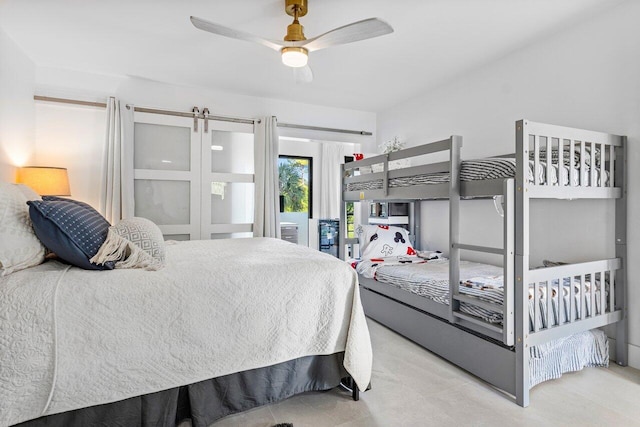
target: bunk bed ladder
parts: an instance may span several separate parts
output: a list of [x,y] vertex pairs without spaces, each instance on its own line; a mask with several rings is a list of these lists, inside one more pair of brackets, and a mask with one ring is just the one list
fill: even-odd
[[515,210],[515,183],[514,179],[507,179],[504,183],[504,211],[503,232],[504,250],[503,267],[504,271],[503,280],[503,342],[507,345],[512,346],[515,342],[515,319],[514,315],[515,311],[515,296],[514,292],[515,280],[515,219],[516,215]]
[[[472,324],[467,326],[477,331],[501,340],[505,345],[511,346],[515,343],[514,332],[514,266],[515,242],[514,238],[515,222],[514,179],[505,179],[503,185],[504,209],[503,232],[503,248],[498,248],[466,244],[454,242],[451,246],[452,250],[456,251],[455,256],[459,260],[459,251],[464,250],[494,254],[503,255],[503,301],[502,305],[484,301],[477,298],[459,294],[452,289],[452,300],[457,302],[458,306],[451,305],[452,317],[458,321],[463,320]],[[503,317],[502,327],[492,324],[473,316],[460,312],[459,306],[461,302],[497,312],[502,313]],[[453,251],[450,260],[455,260]],[[450,283],[455,283],[453,276]]]
[[[528,281],[526,276],[529,270],[529,206],[528,183],[529,148],[529,133],[527,129],[528,120],[518,120],[516,124],[516,162],[517,166],[515,187],[517,219],[515,226],[515,273],[516,277],[515,288],[516,314],[515,318],[516,350],[515,392],[517,404],[523,407],[529,406],[529,382],[530,378],[529,367],[530,350],[528,342],[529,328],[529,314],[528,310],[529,302],[529,294],[527,288]],[[538,164],[534,166],[534,182],[537,182],[537,170]],[[538,144],[535,144],[535,150],[538,151]],[[539,158],[537,152],[535,158]],[[537,315],[533,318],[537,320]]]
[[459,283],[460,249],[457,244],[460,238],[460,168],[461,164],[460,153],[460,149],[462,145],[462,138],[459,136],[452,136],[450,140],[450,168],[449,197],[449,259],[449,321],[452,323],[457,323],[460,317],[459,308],[460,303],[459,294]]

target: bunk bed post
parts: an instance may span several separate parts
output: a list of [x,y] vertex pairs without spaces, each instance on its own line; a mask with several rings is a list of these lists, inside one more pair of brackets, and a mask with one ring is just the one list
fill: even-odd
[[409,217],[410,225],[410,231],[413,235],[414,240],[413,244],[415,250],[422,250],[420,243],[421,220],[420,216],[421,214],[420,205],[421,201],[417,200],[410,203],[410,213]]
[[[615,149],[615,159],[611,159],[612,163],[615,160],[615,176],[608,179],[614,179],[614,185],[622,188],[622,193],[620,198],[616,199],[615,211],[616,223],[615,227],[616,249],[616,258],[622,259],[622,267],[615,272],[615,301],[618,309],[622,310],[623,314],[623,318],[616,324],[616,364],[623,366],[627,366],[628,360],[628,311],[626,298],[627,274],[627,203],[626,199],[627,191],[627,139],[625,135],[622,138],[622,146]],[[603,176],[600,180],[604,181]]]
[[341,175],[340,179],[341,185],[341,196],[340,211],[339,234],[338,238],[339,242],[338,253],[339,258],[344,260],[348,259],[346,245],[346,238],[348,230],[347,218],[346,211],[347,207],[347,203],[344,199],[344,191],[346,190],[344,180],[346,173],[345,165],[343,164],[341,167]]
[[515,249],[516,253],[515,261],[516,267],[515,298],[516,366],[515,378],[516,404],[526,408],[529,404],[529,347],[527,342],[529,331],[528,286],[527,274],[529,269],[529,198],[527,193],[528,181],[529,149],[529,134],[527,130],[527,120],[516,121],[516,205],[515,209],[516,217]]
[[459,311],[459,302],[456,298],[459,293],[459,278],[460,250],[457,246],[460,241],[460,165],[461,161],[460,156],[460,149],[462,145],[462,137],[455,135],[450,137],[450,172],[449,195],[449,259],[449,321],[456,324],[457,320],[454,313]]
[[503,186],[504,217],[503,220],[503,247],[504,249],[503,262],[504,275],[503,282],[503,343],[510,346],[514,345],[514,326],[515,322],[514,313],[514,288],[515,270],[514,272],[515,240],[514,236],[515,228],[515,204],[514,200],[515,192],[515,188],[514,179],[505,179]]

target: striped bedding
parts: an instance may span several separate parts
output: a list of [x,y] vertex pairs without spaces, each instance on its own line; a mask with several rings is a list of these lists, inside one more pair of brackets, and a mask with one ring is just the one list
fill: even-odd
[[[529,371],[529,384],[530,388],[545,381],[559,378],[565,373],[578,371],[586,367],[607,367],[609,363],[609,349],[607,336],[603,331],[595,329],[564,337],[530,348]],[[408,264],[401,266],[386,266],[378,268],[375,273],[376,280],[433,300],[448,305],[448,260],[442,259],[419,264]],[[461,261],[460,270],[461,280],[460,293],[472,296],[498,304],[502,304],[502,278],[497,275],[503,272],[501,268],[483,264]],[[493,323],[502,323],[501,314],[461,302],[460,310]],[[546,290],[539,289],[537,324],[543,327],[547,325]],[[563,286],[564,298],[561,321],[566,322],[569,304],[569,279],[565,279]],[[557,280],[554,284],[553,314],[552,321],[557,323],[558,303]],[[533,330],[533,286],[529,293],[530,330]],[[590,286],[586,282],[585,303],[586,314],[589,315]],[[600,312],[599,301],[599,283],[596,282],[596,312]],[[580,304],[575,304],[576,318],[580,316]],[[576,303],[579,298],[579,281],[576,291]],[[473,278],[478,274],[486,276]]]
[[548,380],[560,378],[563,373],[578,371],[585,367],[607,367],[609,363],[609,349],[607,336],[602,330],[594,329],[554,340],[546,343],[531,347],[529,363],[529,383],[531,387]]
[[[445,305],[449,305],[449,271],[448,260],[444,259],[417,264],[410,264],[399,266],[386,266],[378,268],[375,273],[376,280],[385,283]],[[546,282],[538,287],[537,298],[534,298],[533,284],[529,290],[530,331],[534,329],[534,317],[539,329],[548,327],[550,321],[552,326],[558,324],[558,318],[564,324],[569,317],[570,303],[570,287],[572,281],[574,288],[574,318],[579,318],[581,314],[580,281],[564,278],[562,286],[562,300],[559,305],[558,279],[552,282],[551,313],[547,313]],[[503,301],[503,291],[502,268],[485,264],[460,261],[460,294],[474,297],[481,300],[501,305]],[[501,324],[503,319],[502,314],[471,304],[460,302],[460,311],[478,317],[490,323]],[[584,304],[586,317],[590,315],[591,291],[590,276],[587,276],[585,281]],[[600,314],[600,283],[596,280],[595,301],[595,311]],[[533,308],[537,303],[537,311]]]
[[[397,266],[383,266],[377,269],[375,273],[376,280],[445,305],[449,305],[449,262],[445,259],[429,261],[425,263]],[[465,261],[460,261],[460,279],[464,282],[476,277],[495,278],[496,282],[494,287],[488,282],[486,286],[460,285],[460,293],[498,304],[502,304],[502,282],[497,280],[502,273],[502,268],[495,266]],[[461,303],[461,311],[481,318],[489,323],[502,323],[502,314],[464,303]]]
[[[516,169],[516,160],[512,158],[488,158],[483,159],[464,161],[461,164],[460,177],[461,181],[474,181],[507,178],[515,177]],[[393,178],[389,180],[389,187],[404,187],[418,185],[440,184],[449,182],[449,172],[444,172]],[[374,190],[383,188],[383,179],[347,184],[347,191],[361,191]],[[534,168],[536,169],[538,183],[546,183],[547,177],[546,163],[540,162],[537,168],[532,160],[529,165],[529,182],[534,182]],[[580,169],[573,169],[572,184],[578,186],[582,180],[583,185],[590,185],[591,175],[588,168],[580,175]],[[563,165],[561,175],[563,185],[568,185],[569,181],[570,169],[567,165]],[[558,184],[558,166],[553,164],[551,181],[554,186]],[[600,184],[600,170],[596,168],[595,173],[597,183]],[[605,170],[605,184],[608,183],[609,173]]]

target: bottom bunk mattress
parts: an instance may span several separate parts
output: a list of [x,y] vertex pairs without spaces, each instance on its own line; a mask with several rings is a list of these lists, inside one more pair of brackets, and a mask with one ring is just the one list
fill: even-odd
[[[449,262],[445,258],[423,262],[404,263],[399,265],[385,265],[379,261],[364,261],[358,264],[357,271],[365,276],[396,287],[411,293],[445,305],[449,305]],[[559,280],[551,282],[552,295],[548,299],[546,293],[546,283],[539,286],[536,293],[532,284],[529,289],[530,330],[534,331],[534,321],[537,322],[538,329],[566,322],[570,317],[569,313],[573,307],[574,319],[580,318],[582,305],[586,316],[591,315],[591,281],[587,275],[581,302],[580,280],[565,278],[559,291]],[[461,294],[499,305],[503,304],[503,269],[496,266],[466,261],[460,261],[460,285],[459,290]],[[490,323],[501,324],[503,319],[502,313],[467,303],[461,301],[460,310]],[[596,280],[594,300],[595,312],[600,314],[600,283]],[[570,286],[574,286],[574,302],[570,304]],[[548,313],[547,300],[551,302],[551,313]],[[564,295],[562,299],[557,298],[560,294]],[[388,264],[399,264],[393,261]]]

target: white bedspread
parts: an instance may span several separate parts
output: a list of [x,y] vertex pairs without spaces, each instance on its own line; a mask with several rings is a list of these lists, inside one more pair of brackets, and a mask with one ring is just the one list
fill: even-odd
[[167,247],[167,268],[154,272],[138,270],[85,271],[53,261],[0,279],[0,425],[12,424],[41,416],[114,401],[188,384],[227,374],[271,365],[300,357],[345,351],[344,366],[363,391],[370,381],[372,358],[371,344],[360,299],[356,272],[345,263],[329,255],[274,239],[259,238],[186,242]]

